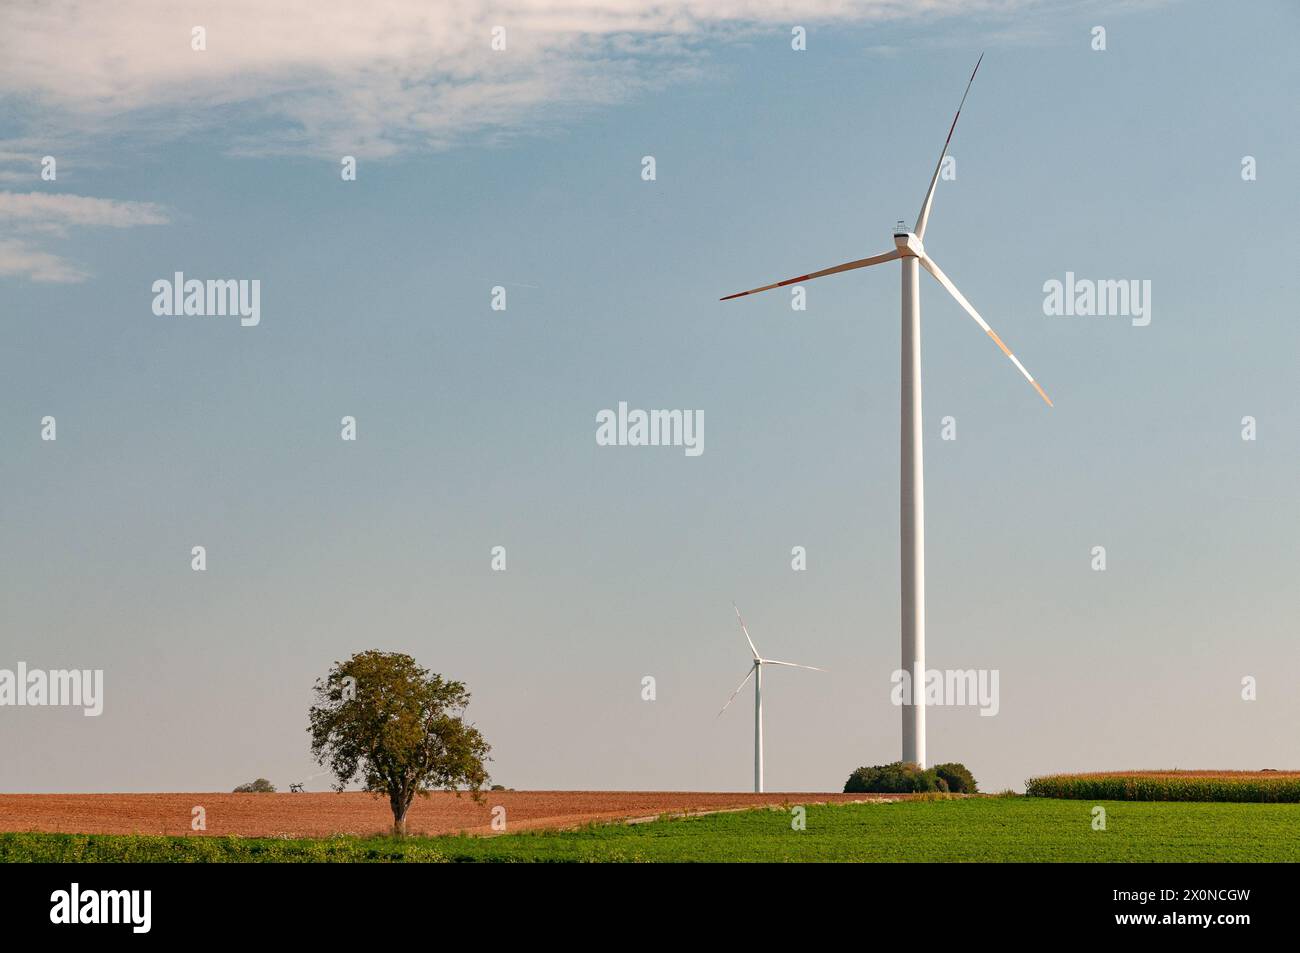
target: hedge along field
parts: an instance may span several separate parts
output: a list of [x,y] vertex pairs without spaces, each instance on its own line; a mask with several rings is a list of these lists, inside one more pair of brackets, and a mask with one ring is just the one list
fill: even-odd
[[1026,793],[1029,797],[1129,801],[1246,802],[1279,803],[1300,803],[1300,772],[1268,771],[1264,772],[1156,771],[1146,772],[1113,772],[1089,774],[1055,775],[1033,778],[1026,782]]

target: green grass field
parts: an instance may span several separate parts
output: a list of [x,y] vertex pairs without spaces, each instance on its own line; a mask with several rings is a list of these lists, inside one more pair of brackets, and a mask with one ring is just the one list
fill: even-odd
[[348,837],[314,840],[39,834],[0,834],[0,862],[42,861],[245,862],[427,862],[880,861],[1300,861],[1300,805],[1262,804],[1105,802],[1107,830],[1092,830],[1092,802],[1005,797],[808,807],[806,831],[792,830],[790,811],[755,810],[633,825],[600,825],[573,831],[530,832],[486,837],[414,837],[401,841]]

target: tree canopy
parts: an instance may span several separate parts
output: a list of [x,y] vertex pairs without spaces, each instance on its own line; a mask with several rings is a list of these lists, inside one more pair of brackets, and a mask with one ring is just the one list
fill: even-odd
[[394,833],[405,834],[406,815],[416,794],[427,795],[433,789],[459,790],[466,787],[476,798],[489,777],[485,765],[490,747],[477,729],[462,718],[471,697],[464,684],[421,668],[410,655],[368,650],[336,664],[315,686],[316,701],[309,714],[313,756],[336,775],[335,790],[341,791],[356,779],[366,791],[387,795],[394,815]]

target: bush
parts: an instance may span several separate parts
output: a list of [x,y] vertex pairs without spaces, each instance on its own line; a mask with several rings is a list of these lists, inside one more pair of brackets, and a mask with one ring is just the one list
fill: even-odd
[[276,793],[276,787],[264,778],[259,778],[254,781],[239,785],[235,788],[233,793]]
[[939,777],[934,769],[924,770],[914,763],[894,762],[890,764],[859,768],[851,774],[844,788],[844,793],[905,793],[946,792],[948,787],[945,781]]
[[976,781],[970,771],[961,763],[953,762],[936,765],[933,770],[941,781],[946,782],[948,791],[961,794],[978,794]]

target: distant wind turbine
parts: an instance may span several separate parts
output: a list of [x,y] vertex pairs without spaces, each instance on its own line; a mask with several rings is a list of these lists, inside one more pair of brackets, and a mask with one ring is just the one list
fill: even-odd
[[825,672],[825,669],[783,661],[761,658],[744,623],[738,608],[733,604],[740,627],[749,645],[753,658],[751,668],[740,684],[733,692],[718,714],[719,718],[748,682],[751,677],[755,678],[755,694],[754,789],[756,793],[762,793],[764,788],[763,731],[762,708],[762,665],[773,665],[793,667]]
[[1053,403],[1019,360],[926,252],[922,243],[943,161],[960,113],[982,59],[980,55],[950,129],[912,233],[900,230],[894,233],[895,250],[724,297],[728,300],[897,259],[902,265],[901,306],[901,512],[900,519],[902,664],[911,681],[911,696],[902,711],[902,759],[926,767],[924,698],[921,690],[924,677],[924,523],[920,333],[918,262],[944,287],[1017,368],[1050,407]]

